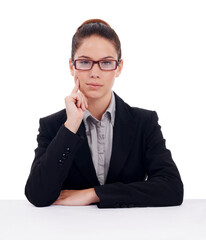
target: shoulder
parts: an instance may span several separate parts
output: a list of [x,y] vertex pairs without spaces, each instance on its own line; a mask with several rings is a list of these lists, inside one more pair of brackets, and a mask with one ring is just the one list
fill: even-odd
[[66,114],[66,110],[65,108],[63,109],[58,111],[50,114],[51,115],[48,115],[41,117],[42,120],[46,122],[61,121],[65,118]]
[[131,107],[130,105],[130,111],[134,118],[139,118],[143,120],[149,120],[153,118],[157,120],[158,120],[158,116],[156,111],[155,110],[151,110],[137,107]]
[[116,98],[116,102],[118,106],[119,111],[123,111],[121,110],[124,109],[124,114],[129,114],[134,120],[145,121],[154,118],[158,120],[157,112],[154,110],[147,109],[138,107],[136,106],[132,106],[130,105],[121,98],[115,93]]
[[62,125],[66,120],[67,116],[66,115],[66,110],[65,108],[63,109],[58,111],[40,118],[39,120],[39,124],[41,129],[46,129],[46,131],[52,135],[55,135],[56,133]]
[[135,107],[128,105],[131,113],[132,114],[135,116],[141,116],[142,118],[146,118],[151,117],[151,115],[155,112],[154,110],[146,109],[138,107]]

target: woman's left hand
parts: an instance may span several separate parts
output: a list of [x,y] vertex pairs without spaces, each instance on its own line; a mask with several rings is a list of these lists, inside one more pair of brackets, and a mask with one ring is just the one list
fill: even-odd
[[99,202],[100,200],[96,194],[94,188],[89,188],[91,189],[75,190],[62,190],[58,198],[53,204],[54,205],[75,206],[84,206],[88,205],[92,203]]

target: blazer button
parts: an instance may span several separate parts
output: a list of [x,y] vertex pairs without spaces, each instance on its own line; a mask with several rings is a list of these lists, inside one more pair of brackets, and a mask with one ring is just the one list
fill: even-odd
[[64,152],[62,155],[63,160],[64,158],[65,160],[67,156]]
[[58,163],[60,164],[58,165],[63,165],[64,163],[65,162],[61,159],[59,159]]
[[68,153],[70,152],[70,148],[68,146],[66,149],[67,154]]

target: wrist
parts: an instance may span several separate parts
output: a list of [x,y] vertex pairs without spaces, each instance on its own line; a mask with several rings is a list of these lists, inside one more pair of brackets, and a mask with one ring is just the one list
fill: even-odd
[[95,191],[94,188],[90,188],[89,190],[88,188],[89,196],[90,199],[92,204],[93,203],[100,202],[100,200]]
[[64,126],[71,131],[76,134],[76,133],[78,129],[78,127],[74,125],[67,121],[64,123]]

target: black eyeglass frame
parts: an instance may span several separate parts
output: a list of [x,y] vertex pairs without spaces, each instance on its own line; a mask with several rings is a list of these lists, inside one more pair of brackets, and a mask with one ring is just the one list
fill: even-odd
[[[115,60],[103,60],[95,61],[88,59],[90,60],[86,59],[75,59],[77,60],[73,60],[71,61],[76,70],[84,71],[88,71],[92,69],[93,65],[97,63],[98,64],[100,69],[103,71],[112,71],[117,69],[117,65],[118,67],[120,63],[121,63],[122,59],[117,60],[119,61]],[[116,63],[116,64],[115,68],[110,70],[110,69],[108,70],[102,69],[100,65],[100,62],[104,62],[106,61],[115,61]],[[89,69],[80,69],[76,67],[76,61],[91,61],[92,63],[91,68]]]

